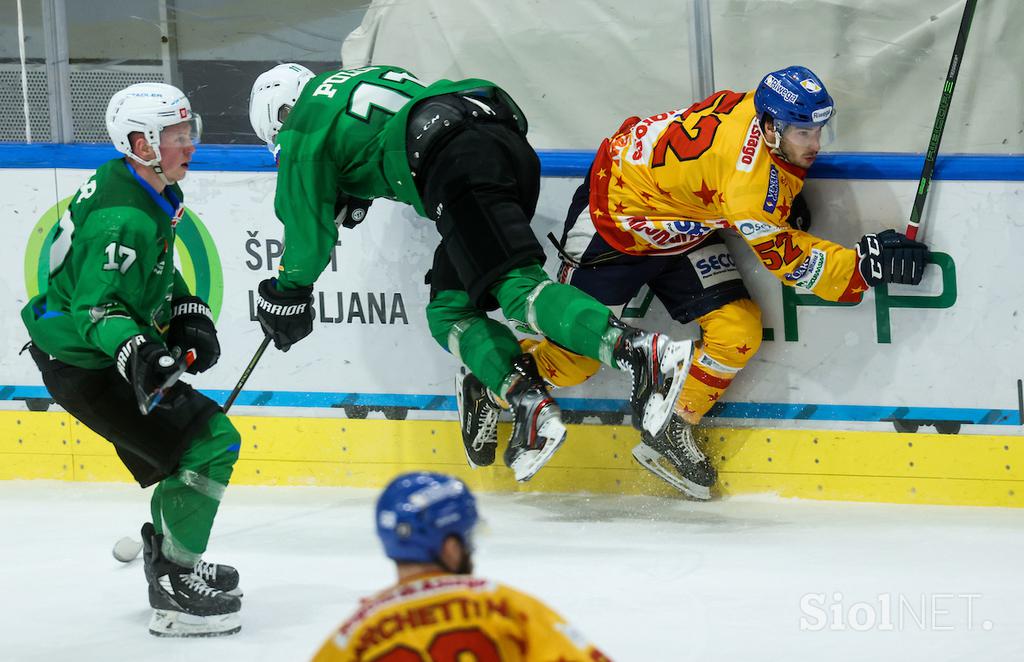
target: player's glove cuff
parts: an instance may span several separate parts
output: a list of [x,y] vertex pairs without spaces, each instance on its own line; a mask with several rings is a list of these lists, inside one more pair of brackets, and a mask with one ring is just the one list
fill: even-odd
[[341,220],[340,225],[351,230],[364,221],[373,200],[364,199],[353,197],[349,197],[338,216]]

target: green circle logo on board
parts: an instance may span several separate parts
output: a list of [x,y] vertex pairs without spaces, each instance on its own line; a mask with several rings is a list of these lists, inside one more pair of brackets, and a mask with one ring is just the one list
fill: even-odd
[[[208,303],[215,320],[219,317],[223,296],[223,274],[218,252],[212,238],[198,216],[188,207],[176,227],[175,253],[182,277],[194,294]],[[25,286],[30,299],[46,289],[50,270],[49,260],[50,248],[58,223],[74,196],[69,196],[47,210],[33,228],[26,249],[24,267]]]

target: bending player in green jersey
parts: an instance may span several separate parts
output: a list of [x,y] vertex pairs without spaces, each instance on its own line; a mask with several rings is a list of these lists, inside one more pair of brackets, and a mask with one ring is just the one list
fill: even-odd
[[239,452],[240,436],[216,403],[177,379],[181,372],[200,373],[215,365],[221,352],[207,303],[190,293],[174,263],[175,226],[184,213],[183,194],[177,183],[186,176],[202,124],[181,91],[170,85],[143,82],[120,91],[111,98],[105,119],[114,146],[127,157],[105,162],[78,191],[56,230],[50,254],[50,274],[46,291],[30,300],[21,313],[32,340],[28,347],[55,402],[114,445],[121,460],[143,488],[156,484],[151,501],[153,522],[143,525],[144,565],[153,614],[149,631],[160,636],[205,636],[238,632],[240,601],[237,596],[238,574],[233,567],[202,561],[213,522]]
[[429,275],[432,293],[426,316],[433,337],[511,405],[515,426],[504,459],[519,481],[529,480],[550,458],[566,437],[559,409],[539,375],[532,356],[522,353],[512,331],[485,313],[500,307],[506,318],[524,324],[570,350],[632,372],[634,420],[656,434],[666,425],[683,376],[691,344],[632,328],[611,316],[607,307],[573,287],[552,281],[542,269],[545,254],[529,225],[540,193],[539,159],[525,138],[527,123],[522,111],[503,90],[487,80],[438,81],[427,86],[403,68],[375,65],[314,75],[298,64],[282,64],[261,75],[253,85],[249,115],[255,131],[276,154],[279,166],[274,210],[286,229],[280,276],[260,282],[256,317],[282,351],[312,332],[312,285],[326,266],[337,238],[336,213],[348,227],[360,221],[371,199],[382,197],[407,203],[435,223],[440,239]]

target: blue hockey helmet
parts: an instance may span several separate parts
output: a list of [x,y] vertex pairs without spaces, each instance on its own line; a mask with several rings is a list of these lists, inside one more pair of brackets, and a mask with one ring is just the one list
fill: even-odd
[[457,478],[437,473],[415,472],[400,475],[391,481],[379,498],[376,507],[376,527],[387,556],[397,562],[428,563],[437,562],[444,540],[451,535],[456,536],[471,550],[471,533],[478,520],[475,498],[464,483]]
[[772,118],[777,132],[781,134],[788,125],[803,128],[812,128],[825,126],[834,113],[834,102],[819,77],[804,66],[790,66],[783,69],[769,73],[762,80],[755,91],[754,104],[759,120],[763,120],[765,113]]

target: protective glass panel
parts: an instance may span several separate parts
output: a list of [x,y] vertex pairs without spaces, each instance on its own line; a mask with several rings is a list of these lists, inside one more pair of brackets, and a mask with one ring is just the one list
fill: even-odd
[[22,53],[19,47],[19,24],[18,3],[14,1],[0,3],[0,142],[49,141],[51,136],[50,104],[46,66],[46,44],[42,4],[41,0],[21,0],[21,25],[24,36],[24,66],[22,66]]
[[[404,65],[425,81],[473,76],[493,80],[509,90],[529,118],[531,142],[538,148],[592,150],[629,115],[647,116],[698,101],[694,76],[702,56],[711,58],[715,89],[751,90],[766,72],[799,62],[823,77],[842,117],[842,129],[830,151],[925,151],[963,8],[963,0],[655,0],[635,5],[612,0],[539,0],[526,9],[519,3],[468,3],[463,0],[214,0],[23,0],[20,23],[16,0],[0,6],[0,141],[108,141],[102,117],[112,93],[135,82],[162,81],[180,86],[206,121],[206,143],[258,143],[247,122],[249,86],[258,74],[279,62],[296,61],[315,71],[374,62]],[[943,139],[943,152],[1024,153],[1024,89],[1019,63],[1024,62],[1024,16],[1015,0],[989,0],[979,3]],[[710,30],[694,30],[695,7],[708,8]],[[710,35],[711,53],[696,54],[696,34]],[[24,29],[25,63],[19,50],[18,25]]]
[[614,133],[624,118],[637,114],[646,116],[688,105],[691,94],[690,43],[690,0],[651,0],[636,4],[617,0],[543,0],[526,4],[519,2],[467,2],[463,0],[373,0],[360,29],[347,37],[341,51],[346,64],[387,63],[405,67],[424,81],[477,77],[496,82],[512,96],[528,118],[530,143],[540,149],[595,149],[602,139]]
[[89,2],[65,2],[65,26],[56,26],[66,40],[68,57],[67,74],[67,89],[71,142],[105,142],[109,140],[104,118],[108,102],[114,93],[132,84],[144,82],[166,82],[161,59],[161,29],[157,2],[153,0],[100,0]]
[[298,62],[316,72],[339,68],[341,44],[345,37],[358,26],[366,10],[367,0],[300,0],[292,3],[276,0],[177,0],[173,18],[177,39],[177,75],[195,110],[204,116],[204,143],[261,143],[250,127],[248,116],[248,97],[253,82],[260,73],[282,62]]
[[[820,75],[834,99],[843,124],[830,151],[873,151],[924,152],[927,147],[964,7],[964,0],[835,0],[793,3],[787,0],[715,0],[711,5],[716,88],[753,89],[767,72],[797,63]],[[1021,64],[1024,60],[1024,43],[1017,38],[1024,26],[1024,15],[1017,0],[987,0],[978,4],[942,140],[942,152],[1024,153],[1024,106]]]

